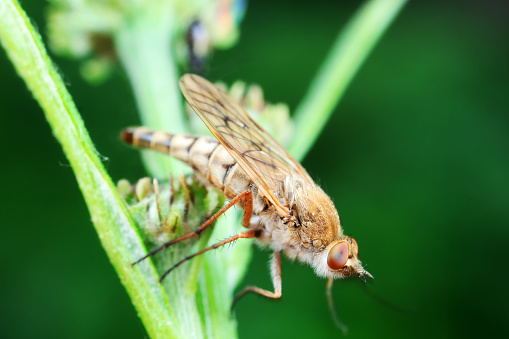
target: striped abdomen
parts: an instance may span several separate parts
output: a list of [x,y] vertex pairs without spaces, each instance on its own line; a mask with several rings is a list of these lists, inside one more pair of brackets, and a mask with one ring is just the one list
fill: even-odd
[[250,179],[221,144],[216,139],[209,137],[199,137],[183,134],[176,134],[174,135],[158,131],[154,131],[145,127],[126,128],[122,133],[122,138],[125,142],[141,148],[149,148],[174,157],[180,160],[190,166],[198,173],[216,187],[222,191],[228,199],[231,199],[249,188],[253,191],[254,207],[254,211],[260,211],[266,208],[265,200],[258,195],[257,189]]

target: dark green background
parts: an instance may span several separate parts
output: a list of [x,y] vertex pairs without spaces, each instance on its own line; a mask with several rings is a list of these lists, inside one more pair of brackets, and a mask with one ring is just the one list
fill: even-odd
[[[350,329],[349,338],[372,337],[477,337],[509,335],[508,320],[509,159],[508,64],[509,57],[507,3],[503,1],[410,2],[358,73],[317,143],[303,163],[334,200],[340,212],[345,230],[359,242],[361,258],[375,278],[366,288],[385,302],[367,293],[358,278],[337,282],[334,289],[336,306]],[[0,337],[5,338],[141,338],[147,335],[100,244],[72,172],[39,107],[2,51],[0,55],[0,95],[2,162],[0,168],[1,220]],[[243,26],[241,43],[229,50],[216,53],[210,74],[213,79],[242,80],[262,84],[269,102],[285,101],[294,109],[339,31],[358,6],[358,1],[314,1],[251,1]],[[275,303],[249,295],[237,308],[240,338],[280,337],[311,338],[342,337],[331,320],[325,298],[325,281],[316,277],[310,268],[283,260],[283,299]],[[124,177],[134,180],[145,174],[137,155],[118,141],[117,134],[122,127],[138,123],[135,104],[125,76],[119,71],[106,84],[92,88],[79,77],[77,63],[53,55],[100,153],[110,159],[104,162],[114,181]],[[268,253],[255,249],[253,261],[244,282],[270,287],[267,269]],[[45,1],[26,0],[21,3],[46,40]]]

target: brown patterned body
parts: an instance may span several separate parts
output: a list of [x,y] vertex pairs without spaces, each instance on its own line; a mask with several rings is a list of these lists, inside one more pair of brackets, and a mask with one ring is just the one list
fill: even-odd
[[[183,134],[171,134],[159,131],[154,131],[145,127],[135,127],[126,129],[122,133],[122,139],[126,142],[140,148],[148,148],[172,156],[190,166],[206,184],[211,184],[223,192],[226,198],[230,200],[248,189],[252,190],[253,196],[254,212],[258,213],[268,208],[266,201],[259,194],[257,188],[239,165],[216,139],[204,136],[199,137]],[[242,206],[242,201],[238,203]]]

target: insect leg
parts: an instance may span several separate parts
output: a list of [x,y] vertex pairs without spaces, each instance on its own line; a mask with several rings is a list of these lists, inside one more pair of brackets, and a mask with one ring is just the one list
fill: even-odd
[[281,298],[282,294],[282,289],[281,266],[281,257],[280,252],[273,252],[273,257],[271,263],[271,275],[274,288],[274,292],[268,291],[255,286],[249,286],[239,293],[235,297],[232,304],[232,309],[239,300],[250,291],[268,298],[275,299]]
[[[208,227],[216,220],[225,212],[230,208],[237,203],[242,199],[248,196],[250,197],[251,205],[251,215],[252,213],[252,194],[250,190],[246,190],[235,197],[232,200],[198,228],[191,232],[182,236],[167,242],[159,247],[151,251],[146,255],[131,264],[133,266],[147,258],[168,247],[183,240],[187,239],[193,236],[198,235],[202,232]],[[248,204],[247,202],[248,198],[246,198],[246,207]],[[251,216],[248,217],[251,218]]]
[[242,221],[242,225],[245,227],[249,227],[252,216],[253,208],[253,198],[252,193],[250,190],[246,190],[248,191],[245,191],[246,195],[244,197],[244,212]]
[[185,258],[178,262],[164,273],[159,280],[160,283],[169,273],[182,264],[187,261],[193,258],[210,250],[215,249],[224,245],[228,243],[232,242],[241,238],[253,238],[256,234],[256,230],[248,230],[235,235],[231,237],[204,249]]

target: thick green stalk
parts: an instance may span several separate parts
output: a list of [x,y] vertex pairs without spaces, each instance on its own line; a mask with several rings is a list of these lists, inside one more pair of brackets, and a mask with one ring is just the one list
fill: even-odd
[[143,243],[135,229],[131,218],[114,185],[107,174],[100,160],[71,97],[47,54],[39,35],[16,0],[0,0],[0,40],[17,71],[42,107],[55,136],[61,144],[74,172],[89,209],[93,222],[103,246],[135,306],[151,338],[183,338],[165,292],[161,285],[157,283],[158,278],[154,266],[149,262],[137,269],[132,269],[130,263],[145,253]]
[[295,131],[299,137],[293,139],[288,149],[297,159],[302,159],[312,146],[334,110],[350,82],[373,48],[404,5],[407,0],[370,0],[360,8],[347,25],[345,29],[340,32],[329,54],[311,84],[309,89],[296,110],[294,117],[296,125]]

